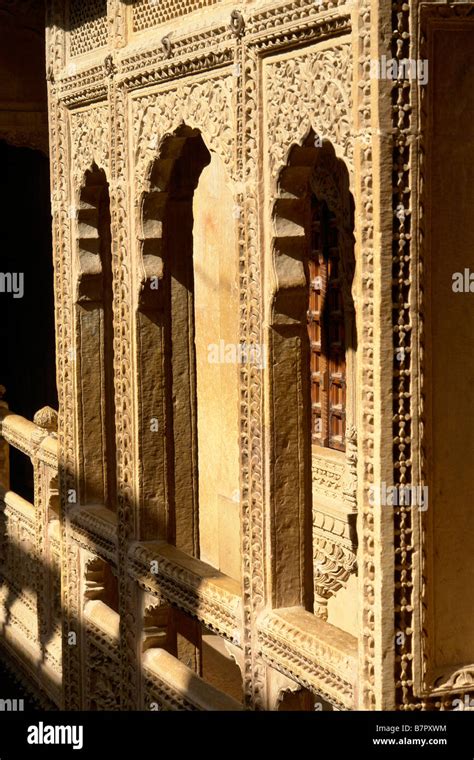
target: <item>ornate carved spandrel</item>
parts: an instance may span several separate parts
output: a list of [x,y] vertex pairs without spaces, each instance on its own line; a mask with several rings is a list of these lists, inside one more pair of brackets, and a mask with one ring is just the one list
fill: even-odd
[[303,140],[308,124],[312,126],[319,139],[329,139],[352,167],[353,159],[353,141],[351,133],[351,112],[352,104],[350,71],[352,66],[350,46],[341,45],[327,50],[316,50],[270,63],[267,82],[267,92],[269,120],[268,130],[272,137],[270,148],[270,160],[272,176],[276,177],[281,166],[285,164],[292,144]]

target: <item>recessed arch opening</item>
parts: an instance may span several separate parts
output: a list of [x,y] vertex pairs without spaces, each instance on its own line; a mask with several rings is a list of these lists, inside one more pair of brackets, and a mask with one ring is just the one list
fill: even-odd
[[[272,557],[284,557],[273,571],[273,603],[277,606],[301,605],[328,620],[328,603],[345,584],[355,565],[356,453],[355,397],[357,339],[354,302],[352,293],[355,268],[354,251],[354,207],[347,168],[328,140],[320,141],[311,128],[302,144],[292,146],[286,165],[279,174],[273,213],[273,237],[272,260],[274,279],[270,304],[269,350],[272,459],[279,467],[271,470]],[[334,622],[339,625],[341,614],[336,610]],[[288,514],[294,515],[290,524]]]
[[240,578],[238,432],[238,367],[221,356],[214,362],[211,348],[238,344],[238,264],[233,193],[224,165],[218,155],[206,146],[199,130],[182,125],[163,140],[148,175],[148,188],[140,199],[137,223],[141,239],[141,257],[138,284],[137,338],[139,389],[139,436],[141,479],[139,530],[141,539],[160,538],[235,578]]

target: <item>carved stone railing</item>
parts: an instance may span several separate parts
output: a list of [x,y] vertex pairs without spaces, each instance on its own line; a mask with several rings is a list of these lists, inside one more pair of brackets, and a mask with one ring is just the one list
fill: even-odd
[[[47,607],[57,603],[50,599],[47,567],[59,563],[60,547],[59,515],[51,508],[57,486],[58,444],[53,410],[43,409],[32,422],[10,412],[0,399],[0,488],[7,524],[23,536],[23,548],[39,566],[27,571],[30,581],[14,567],[5,567],[7,583],[15,587],[18,595],[4,639],[13,652],[16,648],[23,663],[33,671],[33,662],[27,651],[40,653],[43,640],[48,640],[47,622],[52,616]],[[266,611],[258,623],[259,654],[267,665],[296,684],[322,697],[338,709],[355,709],[355,678],[357,663],[357,643],[355,638],[299,607]],[[179,608],[225,639],[234,650],[237,662],[241,651],[242,593],[241,584],[201,561],[193,558],[163,541],[132,543],[129,552],[128,573],[139,587],[156,599]],[[221,710],[243,709],[239,703],[203,681],[193,671],[164,649],[153,645],[142,654],[144,709]],[[119,640],[119,615],[100,600],[89,600],[84,604],[83,617],[88,655],[86,675],[90,700],[102,708],[117,709]],[[117,566],[117,517],[112,511],[98,506],[73,506],[69,511],[72,541]],[[313,527],[318,530],[317,552],[322,550],[325,529],[340,548],[347,546],[349,561],[345,572],[352,570],[354,548],[352,534],[347,532],[352,512],[346,500],[339,526],[336,502],[329,492],[340,494],[346,487],[343,471],[336,468],[325,499],[320,499],[313,515]],[[16,447],[32,460],[35,474],[35,506],[9,490],[8,445]],[[49,695],[60,705],[61,673],[61,653],[58,643],[56,619],[55,642],[47,644],[44,654],[45,665],[40,680]],[[16,536],[6,536],[13,547]],[[325,564],[326,579],[331,568]]]
[[207,683],[192,670],[170,654],[164,649],[153,648],[147,651],[143,657],[145,699],[148,709],[181,710],[196,711],[238,711],[243,709],[241,704],[229,696]]
[[[2,646],[7,659],[18,664],[20,672],[27,672],[32,683],[36,683],[56,704],[60,704],[61,694],[60,559],[57,480],[58,470],[57,412],[47,407],[37,412],[33,422],[11,412],[3,398],[4,389],[0,387],[0,575],[2,579],[0,599],[0,631],[2,635]],[[34,505],[10,489],[9,446],[16,448],[31,460],[34,473]]]
[[85,604],[83,616],[86,634],[84,643],[87,649],[85,660],[86,693],[87,699],[86,709],[96,709],[119,710],[120,679],[119,642],[119,633],[120,619],[117,613],[100,600],[90,600]]
[[117,514],[106,507],[100,506],[78,506],[71,508],[69,513],[74,541],[85,549],[89,551],[92,545],[96,554],[115,565],[117,561]]
[[31,459],[35,459],[57,470],[58,464],[57,437],[55,428],[52,421],[48,422],[49,428],[36,423],[44,419],[46,425],[46,413],[55,411],[46,408],[35,415],[35,423],[9,411],[4,402],[0,402],[4,406],[0,407],[0,436],[6,444],[13,446]]
[[210,629],[236,644],[240,644],[240,636],[242,621],[240,584],[207,564],[191,557],[165,542],[151,542],[133,544],[129,554],[130,559],[129,572],[141,588],[180,608],[193,617],[201,621]]
[[351,710],[356,708],[355,686],[357,675],[357,639],[299,607],[274,610],[261,617],[258,628],[259,652],[267,664],[313,692],[320,695],[338,709]]

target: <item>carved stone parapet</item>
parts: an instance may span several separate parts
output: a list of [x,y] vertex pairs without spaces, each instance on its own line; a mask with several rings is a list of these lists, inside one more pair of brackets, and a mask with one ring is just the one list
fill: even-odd
[[139,584],[142,589],[185,611],[189,615],[200,620],[209,628],[237,645],[241,645],[241,591],[238,583],[205,563],[192,558],[169,544],[157,543],[134,543],[129,552],[130,561],[129,573]]
[[144,675],[144,684],[146,708],[155,710],[218,711],[238,711],[243,708],[237,701],[207,683],[176,658],[163,649],[154,648],[147,651],[143,657]]
[[320,695],[338,709],[355,709],[355,693],[354,686],[357,670],[357,641],[353,636],[321,620],[300,607],[274,610],[263,616],[258,625],[258,638],[260,654],[269,665],[311,691]]

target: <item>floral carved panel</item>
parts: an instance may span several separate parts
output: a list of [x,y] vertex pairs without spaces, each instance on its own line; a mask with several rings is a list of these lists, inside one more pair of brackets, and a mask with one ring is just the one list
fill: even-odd
[[91,167],[94,162],[98,167],[107,171],[109,162],[110,145],[109,134],[109,113],[107,105],[102,105],[73,113],[70,118],[72,146],[73,175],[76,189],[81,185],[85,171]]
[[269,146],[271,173],[274,178],[286,162],[289,150],[295,142],[300,143],[311,126],[320,139],[329,139],[336,147],[337,151],[352,164],[353,150],[351,131],[351,118],[352,100],[351,95],[352,63],[350,46],[345,44],[329,49],[317,50],[288,58],[280,59],[269,65],[266,79]]
[[136,175],[140,181],[144,181],[148,167],[157,154],[159,145],[164,137],[172,133],[182,124],[200,129],[208,148],[217,152],[223,161],[231,176],[233,175],[234,139],[236,132],[236,120],[233,90],[233,77],[229,75],[200,82],[183,82],[169,90],[139,96],[132,100],[132,118]]

